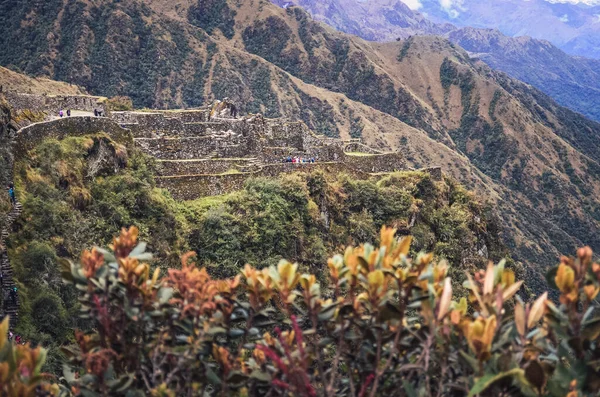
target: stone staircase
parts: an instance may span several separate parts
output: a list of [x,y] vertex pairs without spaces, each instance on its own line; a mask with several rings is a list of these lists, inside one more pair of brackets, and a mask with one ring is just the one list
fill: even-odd
[[0,319],[3,319],[6,315],[10,317],[11,329],[16,325],[18,318],[18,310],[19,306],[18,293],[15,303],[10,298],[10,292],[16,285],[13,279],[13,269],[10,263],[6,246],[6,242],[9,236],[13,223],[20,215],[22,211],[22,206],[18,201],[7,217],[6,223],[0,233],[0,270],[3,275],[3,279],[1,288],[2,304],[0,308]]

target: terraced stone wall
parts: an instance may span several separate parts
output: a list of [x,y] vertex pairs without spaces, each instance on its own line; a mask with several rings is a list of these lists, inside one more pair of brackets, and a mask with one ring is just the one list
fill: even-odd
[[11,92],[7,92],[5,95],[12,108],[17,111],[28,110],[45,112],[51,114],[58,114],[59,111],[68,109],[92,112],[96,109],[101,111],[106,115],[107,109],[104,103],[105,98],[92,96],[48,96]]
[[200,159],[202,160],[182,161],[165,160],[157,162],[158,173],[162,176],[184,175],[221,174],[230,171],[252,170],[252,165],[248,164],[248,160],[242,159],[233,159],[211,160]]
[[101,133],[105,133],[117,142],[127,145],[133,145],[133,138],[130,131],[122,128],[116,123],[108,118],[86,117],[69,117],[46,122],[32,124],[20,130],[16,136],[14,146],[14,154],[16,158],[25,154],[43,140],[48,138],[61,139],[70,136],[80,136]]
[[352,169],[343,163],[327,163],[299,164],[282,163],[263,166],[258,172],[237,173],[218,175],[187,176],[158,178],[157,183],[159,187],[167,189],[176,200],[193,200],[201,197],[221,195],[242,189],[248,179],[258,177],[277,177],[283,173],[309,171],[320,169],[328,173],[336,173],[345,172],[350,174],[357,178],[368,178],[369,174],[364,173]]
[[351,167],[362,172],[371,173],[384,173],[404,170],[408,169],[405,158],[399,153],[387,153],[385,154],[359,155],[344,155],[343,160],[346,163]]

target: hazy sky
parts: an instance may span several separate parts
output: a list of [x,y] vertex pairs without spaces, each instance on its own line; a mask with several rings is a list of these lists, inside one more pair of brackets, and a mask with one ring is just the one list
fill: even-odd
[[[439,0],[440,6],[447,11],[452,10],[460,10],[463,6],[464,0]],[[593,5],[600,5],[600,0],[544,0],[553,3],[564,3]],[[420,0],[402,0],[406,5],[412,9],[416,10],[421,8],[421,4]],[[525,1],[531,1],[529,0],[522,0]]]

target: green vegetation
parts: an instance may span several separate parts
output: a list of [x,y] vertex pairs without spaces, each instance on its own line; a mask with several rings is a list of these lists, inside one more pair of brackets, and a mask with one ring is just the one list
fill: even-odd
[[496,90],[492,99],[490,103],[488,112],[490,117],[493,121],[497,121],[496,112],[496,108],[499,101],[502,97],[502,93],[500,90]]
[[[459,149],[468,156],[475,165],[485,173],[495,179],[500,179],[502,170],[506,163],[515,155],[516,143],[513,139],[504,134],[503,126],[496,118],[494,112],[495,107],[501,96],[500,91],[496,91],[490,105],[490,117],[495,120],[492,126],[479,115],[479,107],[478,98],[474,97],[475,82],[472,70],[459,71],[455,63],[447,58],[445,58],[440,68],[440,79],[447,99],[450,87],[454,85],[459,87],[461,91],[461,103],[463,108],[460,127],[449,132]],[[467,143],[471,146],[472,150],[467,150]]]
[[205,30],[208,34],[212,34],[215,29],[220,29],[224,36],[230,39],[234,37],[235,11],[230,8],[226,0],[198,0],[196,4],[189,9],[188,19],[191,24],[199,27]]
[[[15,178],[18,196],[25,209],[8,241],[9,253],[19,287],[21,307],[20,319],[16,332],[26,339],[52,347],[50,365],[60,365],[55,346],[72,341],[71,327],[86,328],[87,322],[75,319],[79,307],[75,290],[60,285],[59,264],[63,258],[76,259],[81,251],[99,241],[105,246],[123,226],[136,225],[164,268],[178,266],[178,257],[188,250],[196,251],[199,262],[214,276],[225,277],[235,276],[246,262],[261,267],[275,264],[284,257],[298,262],[302,267],[320,272],[328,251],[361,241],[376,243],[381,225],[396,225],[403,234],[414,234],[413,252],[427,250],[447,259],[456,269],[457,281],[463,277],[458,269],[480,265],[486,261],[478,252],[484,245],[492,259],[500,259],[508,255],[495,235],[485,232],[496,227],[488,212],[468,192],[451,180],[433,182],[427,174],[415,172],[396,173],[377,180],[358,180],[346,175],[325,175],[319,172],[286,175],[276,179],[259,178],[249,181],[243,190],[222,197],[211,197],[179,204],[165,192],[154,187],[153,162],[137,151],[129,151],[102,135],[43,141],[32,150],[27,158],[16,159]],[[58,367],[49,367],[49,371],[56,372]],[[44,313],[55,313],[51,319]]]
[[122,96],[116,96],[106,100],[106,104],[108,105],[109,110],[114,111],[130,111],[134,109],[132,100],[128,97]]
[[235,278],[215,279],[203,268],[199,270],[191,253],[183,256],[181,269],[171,269],[163,277],[158,267],[152,272],[145,243],[138,243],[138,229],[124,229],[109,250],[98,248],[83,253],[80,263],[64,262],[61,273],[66,284],[76,292],[82,309],[79,319],[90,321],[90,328],[75,331],[75,343],[65,347],[65,357],[60,384],[52,384],[56,379],[44,379],[40,372],[47,356],[46,350],[7,342],[8,318],[0,326],[0,392],[8,397],[37,396],[166,396],[260,396],[269,395],[318,397],[398,395],[400,389],[408,396],[421,395],[516,396],[596,396],[600,391],[600,375],[594,359],[600,354],[599,303],[595,300],[600,290],[600,263],[593,263],[593,251],[588,247],[579,249],[575,258],[562,257],[560,264],[548,273],[549,283],[560,292],[559,303],[553,303],[546,292],[530,302],[517,296],[524,282],[503,262],[469,273],[462,288],[469,298],[456,293],[448,263],[425,253],[410,257],[411,237],[397,238],[395,229],[382,227],[378,245],[349,246],[345,251],[322,262],[318,272],[304,270],[286,260],[262,269],[247,264]]
[[397,58],[398,62],[402,62],[404,59],[408,54],[412,42],[410,37],[409,39],[405,40],[399,54]]

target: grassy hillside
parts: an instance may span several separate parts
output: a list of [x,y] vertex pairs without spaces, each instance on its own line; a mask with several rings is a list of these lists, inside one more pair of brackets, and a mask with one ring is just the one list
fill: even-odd
[[8,69],[0,66],[0,85],[4,90],[30,94],[43,95],[80,95],[85,94],[85,90],[80,87],[66,83],[57,81],[42,77],[34,78]]
[[465,51],[441,38],[420,36],[394,43],[371,43],[313,22],[305,12],[295,7],[284,10],[264,0],[241,2],[218,0],[138,2],[131,0],[98,3],[73,0],[63,3],[0,3],[1,42],[9,50],[0,53],[0,62],[83,85],[98,95],[130,95],[138,106],[194,106],[212,99],[228,96],[240,105],[242,112],[261,112],[268,115],[303,119],[313,130],[330,136],[361,137],[368,145],[385,150],[401,150],[412,166],[438,165],[492,203],[502,220],[502,234],[517,258],[530,264],[531,279],[542,280],[539,267],[585,243],[600,250],[600,174],[598,170],[600,125],[562,108],[544,94],[470,59]]

